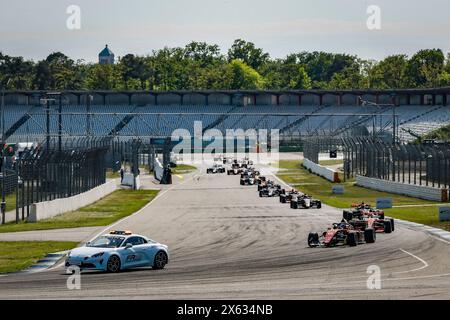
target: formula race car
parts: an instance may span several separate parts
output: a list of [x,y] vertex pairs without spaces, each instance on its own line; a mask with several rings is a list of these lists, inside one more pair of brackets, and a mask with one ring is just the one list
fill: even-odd
[[373,229],[377,232],[382,233],[386,233],[388,234],[394,232],[394,219],[380,219],[380,218],[368,215],[361,218],[355,218],[347,222],[349,222],[356,229],[363,231],[367,229]]
[[225,173],[225,169],[222,165],[218,164],[214,164],[211,168],[207,168],[207,174],[208,174]]
[[240,185],[254,185],[256,184],[256,180],[255,176],[251,175],[241,175],[240,181]]
[[367,243],[374,243],[376,240],[376,234],[374,229],[366,229],[363,231],[356,229],[350,224],[344,220],[340,223],[334,223],[333,225],[320,235],[317,233],[309,233],[307,242],[309,247],[317,247],[321,246],[326,247],[331,247],[339,245],[357,246],[359,244],[364,242]]
[[72,266],[76,266],[83,270],[101,270],[109,272],[118,272],[122,270],[139,267],[151,267],[154,269],[163,269],[168,262],[169,258],[168,247],[144,236],[138,235],[128,231],[112,231],[108,234],[102,235],[98,237],[84,246],[76,248],[70,251],[65,262],[66,269]]
[[253,165],[253,161],[251,160],[247,157],[246,157],[241,161],[243,165],[248,165],[246,166],[250,165]]
[[308,209],[314,207],[318,209],[322,208],[321,207],[321,201],[316,199],[314,199],[310,196],[305,194],[301,195],[297,194],[299,195],[293,195],[290,201],[290,207],[293,209],[297,209],[301,208]]
[[281,189],[281,187],[279,184],[275,184],[275,182],[271,180],[268,180],[264,177],[260,177],[260,181],[258,184],[258,191],[260,191],[266,188],[274,188]]
[[350,210],[343,210],[343,218],[348,221],[356,224],[359,228],[363,228],[365,224],[369,227],[374,228],[377,232],[392,233],[395,229],[395,223],[394,219],[390,218],[385,218],[385,214],[383,210],[376,209],[364,203],[357,205],[353,205],[354,208]]
[[257,181],[258,186],[266,182],[267,180],[268,179],[264,176],[260,176],[258,177],[256,183]]
[[289,192],[288,193],[284,192],[283,194],[280,194],[280,202],[283,203],[290,203],[293,197],[295,197],[299,195],[299,191],[293,189]]
[[243,171],[242,169],[238,168],[233,168],[228,170],[227,171],[227,175],[240,175]]
[[244,177],[246,175],[250,175],[256,177],[254,178],[259,178],[260,174],[261,173],[254,168],[251,167],[246,169],[241,173],[241,177]]
[[259,196],[262,197],[276,197],[281,195],[284,191],[285,190],[280,188],[282,187],[278,185],[273,186],[265,187],[260,190],[259,191]]
[[239,161],[235,159],[234,159],[231,164],[234,169],[234,167],[239,168],[246,169],[248,167],[248,163],[245,161]]
[[353,219],[354,218],[361,218],[365,215],[369,214],[369,213],[373,216],[375,216],[381,219],[384,219],[384,211],[372,208],[371,206],[363,202],[360,204],[354,204],[352,205],[352,209],[343,211],[343,218],[348,221]]

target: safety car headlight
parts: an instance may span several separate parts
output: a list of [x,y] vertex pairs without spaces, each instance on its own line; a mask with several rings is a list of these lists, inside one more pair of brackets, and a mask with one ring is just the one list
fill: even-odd
[[90,257],[92,258],[98,258],[104,255],[104,252],[100,252],[100,253],[95,254]]

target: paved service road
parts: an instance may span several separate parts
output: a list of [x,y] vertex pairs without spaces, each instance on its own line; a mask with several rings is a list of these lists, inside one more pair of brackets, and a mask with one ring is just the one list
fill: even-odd
[[[67,276],[61,267],[49,271],[24,275],[11,275],[0,277],[0,299],[15,298],[70,298],[189,299],[241,298],[262,299],[315,299],[358,298],[362,299],[415,298],[420,299],[435,298],[450,299],[450,244],[421,232],[397,225],[395,232],[389,235],[379,234],[375,244],[365,244],[354,248],[346,247],[309,249],[305,243],[309,231],[322,231],[329,223],[340,221],[341,210],[325,206],[320,210],[291,210],[288,205],[281,205],[277,198],[259,198],[255,187],[240,187],[238,176],[208,175],[202,173],[185,179],[182,183],[165,190],[150,204],[138,214],[134,215],[114,226],[114,229],[128,229],[148,236],[170,246],[171,261],[165,270],[159,271],[148,269],[111,274],[94,272],[82,273],[81,290],[70,291],[66,287]],[[367,290],[367,268],[373,265],[380,266],[382,278],[382,290]]]

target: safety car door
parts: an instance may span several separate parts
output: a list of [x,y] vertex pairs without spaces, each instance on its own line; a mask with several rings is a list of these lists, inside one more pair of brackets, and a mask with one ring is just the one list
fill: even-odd
[[[126,267],[132,267],[137,266],[141,264],[143,259],[142,254],[139,249],[139,243],[140,245],[139,237],[132,236],[127,239],[122,246],[121,250],[122,262],[125,268]],[[127,247],[127,243],[132,245],[132,247]]]

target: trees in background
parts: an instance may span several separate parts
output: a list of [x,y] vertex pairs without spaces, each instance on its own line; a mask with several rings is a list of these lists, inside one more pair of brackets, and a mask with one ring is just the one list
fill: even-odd
[[184,47],[164,48],[152,51],[150,55],[142,56],[128,54],[120,58],[115,65],[101,65],[80,60],[75,61],[60,52],[51,53],[46,59],[36,62],[26,60],[21,57],[16,57],[0,54],[0,83],[5,85],[10,78],[8,89],[23,90],[71,90],[92,89],[115,90],[185,90],[224,89],[272,89],[276,90],[313,89],[343,89],[366,88],[386,89],[391,88],[414,88],[450,86],[450,55],[445,56],[441,49],[421,50],[410,57],[404,54],[392,55],[380,61],[364,60],[352,55],[321,52],[302,52],[290,54],[284,58],[272,59],[263,49],[259,48],[253,43],[238,38],[233,44],[226,54],[222,54],[218,45],[201,42],[191,42]]

